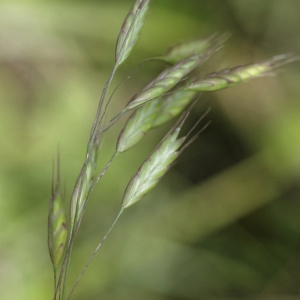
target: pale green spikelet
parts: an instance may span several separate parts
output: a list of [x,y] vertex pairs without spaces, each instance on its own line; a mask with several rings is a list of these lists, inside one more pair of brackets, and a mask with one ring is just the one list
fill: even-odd
[[198,92],[183,90],[179,89],[179,90],[169,93],[171,94],[165,95],[163,99],[159,99],[160,109],[155,119],[152,124],[152,128],[158,127],[162,125],[180,114],[192,101],[195,97],[197,93]]
[[[218,48],[224,40],[224,35],[222,38],[214,36],[206,40],[198,41],[191,44],[178,46],[169,53],[175,62],[175,57],[182,60],[175,65],[162,72],[156,79],[152,81],[137,95],[133,97],[123,112],[130,110],[134,108],[138,108],[136,112],[129,118],[126,125],[119,136],[117,147],[117,152],[123,152],[135,145],[151,128],[158,127],[174,117],[180,114],[183,110],[192,100],[197,92],[183,90],[171,91],[170,94],[164,95],[175,86],[187,75],[195,69],[199,65],[209,58]],[[190,55],[197,51],[197,55]],[[206,52],[204,55],[202,52]]]
[[61,192],[60,188],[59,173],[59,167],[57,173],[57,179],[55,185],[52,180],[52,194],[50,200],[50,205],[48,221],[48,246],[51,259],[53,266],[57,266],[60,261],[65,248],[66,243],[67,239],[67,222],[66,215],[63,198]]
[[[101,128],[101,132],[107,131],[122,115],[131,110],[136,109],[147,104],[149,102],[159,97],[163,97],[183,81],[189,74],[206,61],[217,51],[220,50],[216,47],[211,49],[205,53],[201,55],[194,55],[184,59],[180,61],[176,64],[166,69],[157,77],[149,83],[137,94],[133,96],[125,108],[117,115],[113,118]],[[177,114],[181,112],[179,110]],[[176,110],[174,106],[174,111]],[[157,127],[158,125],[154,126]]]
[[204,39],[198,39],[190,41],[180,43],[174,46],[167,50],[166,54],[157,58],[171,64],[177,63],[179,61],[185,58],[195,54],[199,55],[204,53],[208,51],[213,48],[221,48],[222,44],[228,39],[229,35],[225,34],[220,36],[216,34]]
[[133,5],[131,9],[125,19],[120,32],[117,40],[115,57],[117,65],[120,65],[128,57],[139,37],[140,32],[144,22],[145,16],[149,6],[150,0],[136,0]]
[[237,84],[254,78],[266,76],[270,75],[273,69],[282,65],[290,62],[296,59],[289,55],[280,55],[274,57],[271,59],[260,63],[256,63],[243,66],[239,66],[234,68],[229,69],[225,69],[221,71],[209,74],[202,79],[198,79],[190,83],[185,89],[189,90],[198,91],[214,91],[224,89],[233,86]]
[[[122,210],[132,205],[138,201],[157,185],[160,180],[166,173],[180,154],[186,145],[182,147],[188,135],[178,138],[182,126],[188,114],[186,112],[184,115],[171,130],[156,148],[153,152],[144,162],[140,167],[135,175],[131,179],[124,194],[122,202]],[[180,146],[183,148],[179,150]]]
[[125,110],[127,111],[136,108],[149,101],[164,94],[169,91],[173,88],[186,76],[202,63],[208,59],[211,53],[207,53],[202,55],[194,55],[185,59],[170,67],[165,70],[155,79],[148,84],[140,93],[133,97],[126,107]]
[[123,152],[127,150],[132,147],[140,141],[150,129],[161,126],[168,121],[173,118],[180,114],[188,104],[190,104],[192,100],[197,93],[193,91],[187,91],[179,90],[171,93],[163,97],[159,97],[145,104],[141,107],[136,110],[129,118],[125,126],[121,132],[118,139],[117,146],[117,152]]
[[117,146],[117,152],[123,152],[127,150],[133,146],[144,137],[145,134],[151,129],[153,122],[156,117],[160,107],[157,102],[152,101],[152,102],[147,103],[140,108],[135,111],[129,118],[125,126],[121,132],[118,139]]

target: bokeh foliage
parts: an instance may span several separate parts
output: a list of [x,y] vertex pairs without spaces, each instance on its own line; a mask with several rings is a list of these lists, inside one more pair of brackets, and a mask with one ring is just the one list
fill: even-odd
[[[282,68],[276,76],[260,79],[223,91],[202,95],[191,118],[197,119],[210,105],[212,124],[183,155],[170,173],[151,194],[124,214],[74,294],[74,299],[140,299],[151,300],[174,299],[295,299],[299,298],[300,224],[299,218],[300,200],[300,112],[299,62]],[[67,188],[65,193],[68,200],[84,157],[88,136],[101,90],[113,64],[115,42],[122,22],[131,4],[130,0],[96,1],[2,0],[0,4],[0,134],[1,138],[0,157],[0,299],[50,299],[52,295],[52,271],[47,248],[47,217],[51,186],[51,169],[58,147],[61,154],[62,184]],[[143,58],[160,55],[172,44],[185,39],[208,36],[215,32],[230,32],[232,36],[223,52],[205,65],[203,74],[289,52],[299,53],[300,47],[298,15],[300,4],[298,0],[240,1],[219,0],[187,1],[162,0],[153,2],[140,40],[131,57],[119,71],[116,83],[132,72]],[[165,127],[154,132],[139,146],[118,158],[95,191],[87,208],[82,227],[74,250],[71,280],[75,279],[95,246],[110,225],[119,207],[121,198],[127,182],[164,133]],[[148,63],[131,79],[122,84],[114,97],[111,115],[120,110],[139,89],[161,69],[161,63]],[[101,166],[105,163],[114,149],[122,121],[107,134],[100,154]]]

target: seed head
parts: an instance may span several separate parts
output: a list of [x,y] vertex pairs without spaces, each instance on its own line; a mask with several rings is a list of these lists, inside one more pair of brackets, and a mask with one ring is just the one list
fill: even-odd
[[193,55],[199,55],[207,52],[211,49],[216,48],[220,48],[224,42],[228,39],[229,35],[225,34],[220,36],[215,34],[205,39],[198,39],[190,41],[180,43],[172,47],[167,51],[165,55],[158,58],[168,63],[172,64],[176,63],[181,60]]
[[170,94],[156,98],[152,101],[146,103],[136,110],[129,118],[125,126],[119,136],[117,144],[117,152],[123,152],[134,146],[136,144],[143,138],[150,129],[161,126],[168,121],[181,113],[188,104],[190,104],[197,92],[191,91],[179,90],[170,93]]
[[179,90],[172,92],[161,99],[155,100],[155,101],[159,102],[160,106],[159,112],[158,112],[156,117],[152,125],[152,128],[158,127],[162,125],[180,114],[192,101],[195,97],[197,93],[198,92],[183,90],[179,89]]
[[118,37],[116,47],[116,55],[115,53],[116,64],[119,65],[128,57],[139,37],[140,32],[144,22],[145,16],[149,6],[150,0],[135,0],[133,5],[131,9],[125,19]]
[[122,202],[122,209],[129,207],[138,201],[157,185],[158,183],[170,168],[177,158],[182,152],[197,136],[192,137],[186,144],[185,142],[191,131],[185,137],[178,138],[181,128],[188,115],[189,112],[183,115],[176,124],[156,148],[140,167],[137,172],[132,178],[129,183],[124,194]]
[[191,72],[202,63],[208,59],[211,53],[207,53],[203,55],[194,55],[185,59],[170,67],[163,71],[157,78],[152,81],[137,95],[133,97],[124,110],[130,110],[138,107],[145,103],[165,94],[173,88]]
[[117,152],[123,152],[127,150],[133,146],[144,137],[144,136],[152,127],[153,122],[156,117],[159,110],[159,106],[157,101],[151,101],[142,106],[142,107],[137,109],[129,118],[125,126],[121,132],[118,139],[117,146]]
[[282,65],[290,62],[295,60],[296,58],[289,55],[280,55],[274,57],[271,59],[260,63],[256,63],[223,70],[215,73],[210,74],[201,79],[198,79],[189,84],[185,89],[187,90],[200,91],[214,91],[227,88],[242,82],[255,78],[265,76],[272,74],[272,70]]

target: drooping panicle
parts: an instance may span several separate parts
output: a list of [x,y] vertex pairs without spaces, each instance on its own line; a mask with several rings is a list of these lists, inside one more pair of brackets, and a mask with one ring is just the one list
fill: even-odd
[[58,159],[57,166],[57,176],[55,184],[54,181],[54,177],[52,180],[52,191],[50,201],[50,206],[48,220],[48,246],[51,260],[53,265],[56,266],[58,265],[60,261],[66,245],[68,228],[67,223],[66,213],[63,199],[60,187],[59,162]]
[[115,58],[117,66],[124,62],[129,55],[138,39],[140,34],[141,29],[143,25],[147,10],[149,6],[150,0],[135,0],[134,4],[126,17],[124,21],[120,32],[117,40]]
[[269,76],[272,72],[272,70],[295,59],[289,55],[280,55],[272,58],[272,59],[258,63],[235,67],[230,69],[224,69],[224,70],[206,75],[204,78],[198,79],[192,82],[185,88],[186,90],[201,91],[214,91],[224,89],[257,77]]

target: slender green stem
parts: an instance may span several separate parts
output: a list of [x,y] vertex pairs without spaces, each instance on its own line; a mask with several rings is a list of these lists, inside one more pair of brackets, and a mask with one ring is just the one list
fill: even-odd
[[74,230],[73,237],[73,241],[79,229],[80,225],[85,209],[87,202],[90,196],[96,185],[99,181],[104,175],[109,167],[112,163],[119,153],[120,152],[115,152],[114,154],[96,178],[92,183],[87,194],[86,198],[84,202],[83,208],[81,213],[79,216],[78,221],[76,224],[76,229]]
[[[65,255],[64,260],[63,260],[59,276],[57,283],[55,287],[55,291],[53,300],[56,300],[57,296],[58,292],[59,294],[59,300],[63,299],[63,294],[65,291],[65,281],[67,276],[66,273],[67,273],[70,260],[70,251],[71,253],[73,239],[72,238],[73,227],[72,225],[70,232],[69,240],[67,249]],[[55,276],[57,275],[56,273]],[[63,281],[63,285],[62,283]]]
[[[63,279],[62,290],[62,300],[65,300],[66,283],[71,256],[71,254],[73,242],[78,231],[80,226],[80,224],[82,217],[87,201],[95,186],[98,182],[104,175],[107,170],[119,153],[115,152],[114,154],[103,169],[99,174],[92,185],[91,186],[86,198],[83,210],[78,222],[77,226],[72,225],[70,232],[69,242],[64,261],[63,262],[60,276],[59,281],[61,283]],[[56,296],[58,291],[58,286],[56,286],[54,300],[56,300]]]
[[121,111],[121,112],[116,115],[102,127],[101,128],[101,129],[104,133],[106,131],[119,120],[122,116],[124,114],[128,111],[129,111],[129,110],[125,108],[125,109]]
[[69,248],[67,249],[69,250],[67,254],[66,259],[64,275],[62,287],[61,298],[63,300],[65,299],[66,291],[66,286],[68,275],[69,268],[71,257],[73,243],[71,243]]
[[[83,166],[82,171],[79,176],[84,172],[85,168],[90,156],[91,151],[94,150],[96,151],[99,146],[99,142],[100,136],[98,136],[98,129],[100,125],[102,120],[101,115],[103,109],[103,105],[110,86],[118,67],[118,64],[116,64],[113,69],[107,81],[106,82],[100,98],[95,118],[91,131],[90,138],[88,145],[87,154],[86,159]],[[79,226],[75,226],[71,225],[69,240],[69,244],[67,249],[66,254],[62,267],[60,274],[58,283],[55,290],[54,300],[56,300],[58,290],[62,290],[60,299],[65,300],[66,288],[66,284],[68,276],[68,272],[70,263],[72,249],[72,245]],[[101,177],[103,176],[104,172],[101,172]],[[106,165],[105,170],[109,167]],[[97,181],[100,179],[98,175]],[[89,196],[91,191],[90,191],[88,195]]]
[[87,196],[87,200],[94,189],[96,185],[99,181],[102,178],[109,167],[115,159],[119,153],[120,152],[115,152],[114,154],[103,169],[99,174],[92,184]]
[[113,222],[111,226],[98,245],[95,249],[89,260],[85,266],[82,270],[73,287],[67,299],[69,300],[82,277],[93,260],[95,256],[104,242],[111,231],[114,227],[119,218],[123,212],[123,210],[125,209],[121,208]]
[[56,300],[56,292],[57,278],[57,268],[53,263],[53,268],[54,282],[54,300]]

